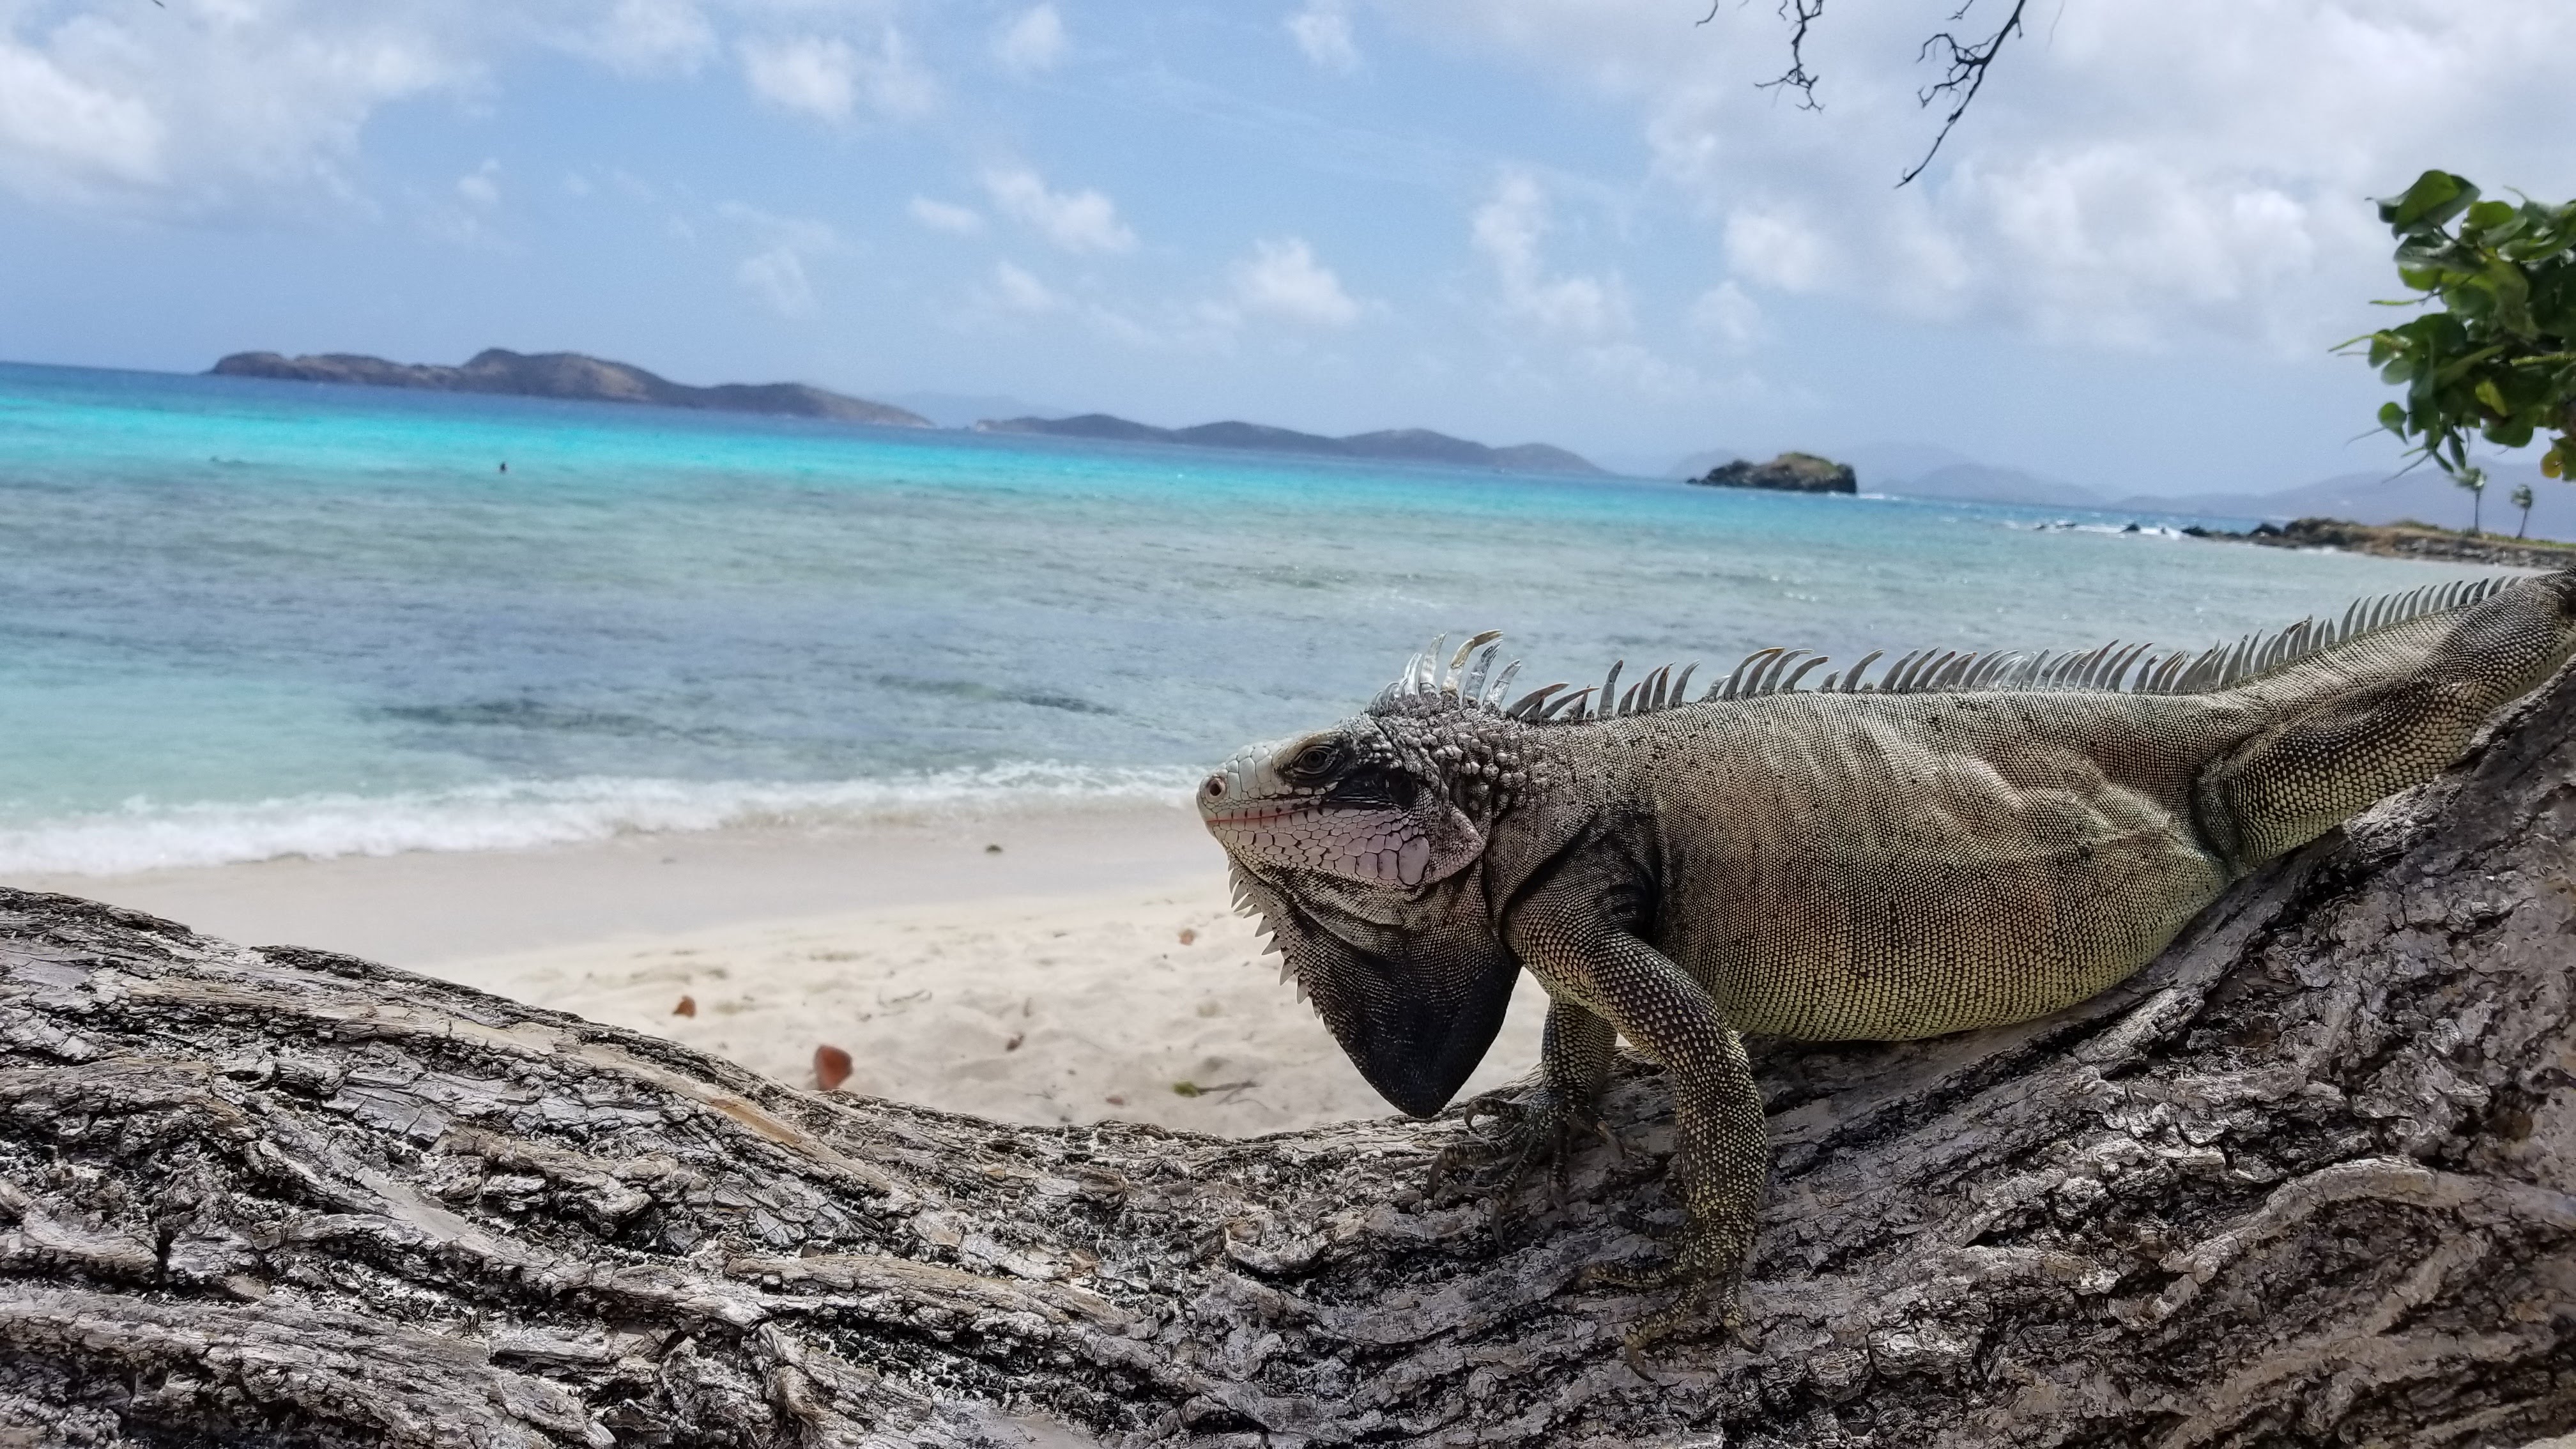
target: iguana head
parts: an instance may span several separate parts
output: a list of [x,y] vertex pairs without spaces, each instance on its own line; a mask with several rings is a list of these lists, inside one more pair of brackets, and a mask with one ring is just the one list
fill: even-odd
[[1197,792],[1203,820],[1231,858],[1239,902],[1262,916],[1289,973],[1367,1080],[1396,1107],[1421,1117],[1440,1111],[1474,1069],[1499,1028],[1518,968],[1493,922],[1480,867],[1488,833],[1524,779],[1525,727],[1505,718],[1490,702],[1510,676],[1484,684],[1494,651],[1461,679],[1466,654],[1492,636],[1479,636],[1438,679],[1419,660],[1364,713],[1329,727],[1242,750],[1206,778]]

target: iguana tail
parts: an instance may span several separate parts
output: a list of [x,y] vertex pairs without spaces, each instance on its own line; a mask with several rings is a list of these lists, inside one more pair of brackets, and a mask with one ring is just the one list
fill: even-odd
[[2497,709],[2538,687],[2576,650],[2576,569],[2513,581],[2478,603],[2426,615],[2356,637],[2238,687],[2270,722],[2220,756],[2200,778],[2197,806],[2204,832],[2235,868],[2242,872],[2314,839],[2383,797],[2427,779],[2449,764]]

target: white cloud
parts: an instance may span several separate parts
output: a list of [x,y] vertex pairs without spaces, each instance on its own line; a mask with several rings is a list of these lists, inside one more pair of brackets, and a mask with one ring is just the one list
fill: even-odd
[[619,73],[640,76],[693,72],[717,50],[714,26],[692,0],[617,0],[609,12],[577,46]]
[[815,297],[800,254],[786,247],[777,247],[748,256],[737,266],[736,279],[768,308],[780,316],[793,319],[812,315]]
[[1318,67],[1346,74],[1358,69],[1361,58],[1353,36],[1346,0],[1309,0],[1290,15],[1285,22],[1286,29],[1308,60]]
[[1007,71],[1022,76],[1043,72],[1060,63],[1067,49],[1067,38],[1062,20],[1053,3],[1041,3],[1018,15],[995,33],[992,49],[996,61]]
[[[346,170],[367,116],[386,102],[466,86],[474,76],[473,38],[407,9],[328,5],[319,0],[275,0],[261,5],[102,8],[35,28],[26,5],[0,6],[0,186],[52,204],[203,215],[264,198],[300,205],[349,197],[356,189]],[[59,6],[34,11],[50,20]]]
[[98,0],[0,0],[0,188],[52,205],[166,215],[376,209],[401,189],[365,181],[355,160],[367,125],[386,106],[435,96],[482,106],[517,76],[514,63],[553,52],[628,78],[688,74],[729,50],[740,59],[749,88],[761,102],[842,125],[867,116],[906,121],[936,108],[940,88],[891,19],[900,0],[532,0],[510,5],[437,0],[173,0],[165,7]]
[[857,96],[857,55],[845,40],[835,37],[807,37],[795,39],[745,41],[740,50],[746,84],[763,100],[782,109],[803,112],[827,121],[846,122],[852,117]]
[[775,214],[743,203],[728,201],[716,207],[717,217],[751,236],[755,249],[736,265],[735,279],[758,303],[779,317],[794,320],[814,315],[818,299],[806,266],[809,259],[835,251],[841,246],[836,231],[824,222]]
[[915,222],[929,229],[960,235],[976,235],[984,229],[983,216],[974,209],[915,195],[907,205],[907,212]]
[[894,26],[881,27],[873,50],[861,49],[837,34],[744,40],[739,49],[745,80],[755,95],[772,105],[836,124],[848,124],[862,101],[878,115],[895,120],[916,119],[935,107],[938,97],[937,83],[912,58],[908,44]]
[[1831,237],[1821,228],[1810,223],[1798,208],[1775,206],[1744,206],[1729,213],[1724,230],[1724,244],[1729,263],[1737,274],[1764,285],[1795,293],[1811,292],[1825,286],[1837,269]]
[[1495,270],[1505,314],[1535,323],[1545,329],[1577,337],[1594,338],[1626,333],[1631,324],[1624,289],[1615,275],[1606,278],[1579,274],[1548,275],[1542,262],[1541,243],[1551,224],[1547,196],[1534,178],[1525,173],[1507,173],[1471,219],[1472,244]]
[[1031,273],[1007,261],[998,261],[995,266],[993,288],[987,300],[1007,311],[1033,315],[1056,311],[1064,305],[1063,300]]
[[164,174],[166,129],[159,115],[144,100],[74,78],[44,54],[0,40],[0,162],[21,185],[152,184]]
[[1347,294],[1335,273],[1316,261],[1308,244],[1300,238],[1257,241],[1252,257],[1236,265],[1233,300],[1241,311],[1308,325],[1339,328],[1351,325],[1361,316],[1361,305]]
[[1727,350],[1739,352],[1749,350],[1763,335],[1763,320],[1760,305],[1731,279],[1701,293],[1689,310],[1689,320],[1694,329]]
[[501,199],[498,183],[500,164],[497,159],[487,158],[478,169],[459,178],[455,184],[455,189],[460,198],[470,205],[479,209],[489,210],[497,207]]
[[1667,402],[1703,400],[1724,391],[1743,391],[1742,383],[1715,384],[1690,364],[1667,359],[1640,337],[1624,283],[1616,272],[1597,274],[1552,271],[1544,247],[1555,223],[1548,193],[1532,174],[1506,172],[1470,219],[1470,243],[1494,273],[1499,316],[1512,326],[1492,367],[1499,382],[1515,390],[1551,391],[1568,382],[1606,386],[1630,401],[1644,396]]
[[1123,253],[1135,247],[1134,233],[1118,218],[1113,201],[1095,189],[1061,193],[1049,189],[1040,175],[1027,167],[999,167],[987,171],[981,180],[997,208],[1064,250],[1071,252]]
[[2304,357],[2372,322],[2365,300],[2390,289],[2389,240],[2367,205],[2435,164],[2544,196],[2576,195],[2576,156],[2562,144],[2576,117],[2561,58],[2576,51],[2576,8],[2558,0],[2491,0],[2471,8],[2425,0],[2091,0],[2053,12],[2008,46],[1976,104],[1923,178],[1900,192],[1892,183],[1932,139],[1940,114],[1917,106],[1919,41],[1942,20],[1902,5],[1833,11],[1819,30],[1822,113],[1802,111],[1753,86],[1785,65],[1786,32],[1767,6],[1724,7],[1705,28],[1678,21],[1663,0],[1420,0],[1385,12],[1440,44],[1477,46],[1630,107],[1658,184],[1705,212],[1742,286],[1848,296],[1901,315],[1981,318],[2049,337],[2115,348],[2151,348],[2225,336]]

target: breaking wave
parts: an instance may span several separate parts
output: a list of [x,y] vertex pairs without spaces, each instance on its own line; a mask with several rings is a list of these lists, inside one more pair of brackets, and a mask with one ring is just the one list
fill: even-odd
[[407,852],[509,850],[601,840],[617,836],[752,827],[817,827],[996,812],[1013,808],[1185,802],[1199,772],[1185,767],[1098,767],[1032,762],[918,773],[881,779],[805,783],[597,777],[493,783],[394,795],[318,794],[239,803],[130,800],[116,810],[0,828],[0,874],[112,875],[159,868],[207,866],[293,857],[383,856]]

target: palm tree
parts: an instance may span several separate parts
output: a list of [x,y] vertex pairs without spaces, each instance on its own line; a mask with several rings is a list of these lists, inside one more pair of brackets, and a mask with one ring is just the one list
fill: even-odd
[[2470,467],[2459,470],[2453,477],[2454,484],[2470,492],[2473,499],[2473,517],[2469,536],[2476,537],[2480,532],[2480,511],[2482,507],[2482,496],[2487,480],[2483,468]]
[[2530,484],[2517,485],[2510,496],[2510,501],[2521,510],[2521,520],[2515,536],[2517,540],[2523,539],[2527,530],[2529,512],[2535,502],[2535,496]]

